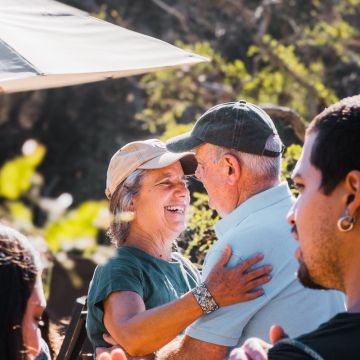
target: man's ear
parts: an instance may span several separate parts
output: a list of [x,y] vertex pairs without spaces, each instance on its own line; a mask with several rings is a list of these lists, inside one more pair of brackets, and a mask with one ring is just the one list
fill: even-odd
[[223,159],[225,167],[225,171],[227,171],[227,182],[231,185],[236,185],[241,175],[241,166],[238,159],[232,154],[228,153],[224,155]]
[[350,217],[357,216],[360,211],[360,171],[356,170],[351,170],[347,175],[345,179],[345,189],[347,193],[346,203],[348,212]]

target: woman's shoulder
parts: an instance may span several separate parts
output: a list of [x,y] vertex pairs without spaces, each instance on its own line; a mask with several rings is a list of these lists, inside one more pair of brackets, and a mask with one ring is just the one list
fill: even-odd
[[103,264],[97,266],[95,273],[99,276],[103,274],[110,273],[117,270],[122,270],[130,268],[139,268],[141,263],[141,259],[139,259],[135,252],[130,248],[123,247],[116,249],[116,253],[111,257]]

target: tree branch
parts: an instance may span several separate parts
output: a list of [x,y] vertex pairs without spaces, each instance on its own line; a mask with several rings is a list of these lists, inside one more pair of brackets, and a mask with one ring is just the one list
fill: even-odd
[[312,118],[317,112],[317,101],[319,97],[317,92],[314,86],[295,72],[280,58],[274,53],[269,45],[261,41],[261,47],[262,51],[266,51],[266,55],[267,54],[271,63],[281,69],[295,80],[308,91],[309,95],[308,97],[309,105],[309,113]]
[[189,28],[186,21],[186,17],[179,11],[173,7],[170,6],[161,0],[151,0],[153,3],[172,16],[174,16],[179,22],[184,32],[189,32]]
[[305,129],[306,129],[305,125],[302,121],[299,114],[293,110],[289,108],[280,106],[272,105],[261,105],[261,107],[271,118],[275,118],[286,122],[290,124],[293,130],[296,137],[302,142],[304,142],[305,134]]

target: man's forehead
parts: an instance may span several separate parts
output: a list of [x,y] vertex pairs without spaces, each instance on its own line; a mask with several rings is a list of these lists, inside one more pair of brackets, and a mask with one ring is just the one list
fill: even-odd
[[201,158],[205,157],[211,150],[214,146],[210,144],[206,143],[204,143],[194,149],[195,156]]
[[300,177],[301,179],[302,175],[304,166],[303,163],[303,152],[302,152],[300,157],[296,164],[296,165],[292,173],[291,178],[294,179]]
[[302,151],[299,159],[294,169],[292,174],[292,178],[299,177],[304,177],[312,167],[310,160],[311,156],[311,153],[315,138],[315,134],[311,134],[311,135],[306,137]]

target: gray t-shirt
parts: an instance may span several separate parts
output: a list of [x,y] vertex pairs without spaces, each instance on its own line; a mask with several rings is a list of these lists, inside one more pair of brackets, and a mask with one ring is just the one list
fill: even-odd
[[169,262],[154,257],[136,248],[130,247],[122,247],[117,249],[117,255],[109,259],[105,265],[97,267],[92,280],[90,284],[87,301],[88,311],[86,326],[89,338],[94,347],[105,346],[110,346],[103,340],[102,336],[106,331],[103,321],[103,302],[113,291],[133,291],[140,295],[145,303],[146,309],[150,309],[165,304],[178,298],[196,286],[199,276],[196,270],[192,267],[190,262],[177,253],[173,253],[173,261]]

